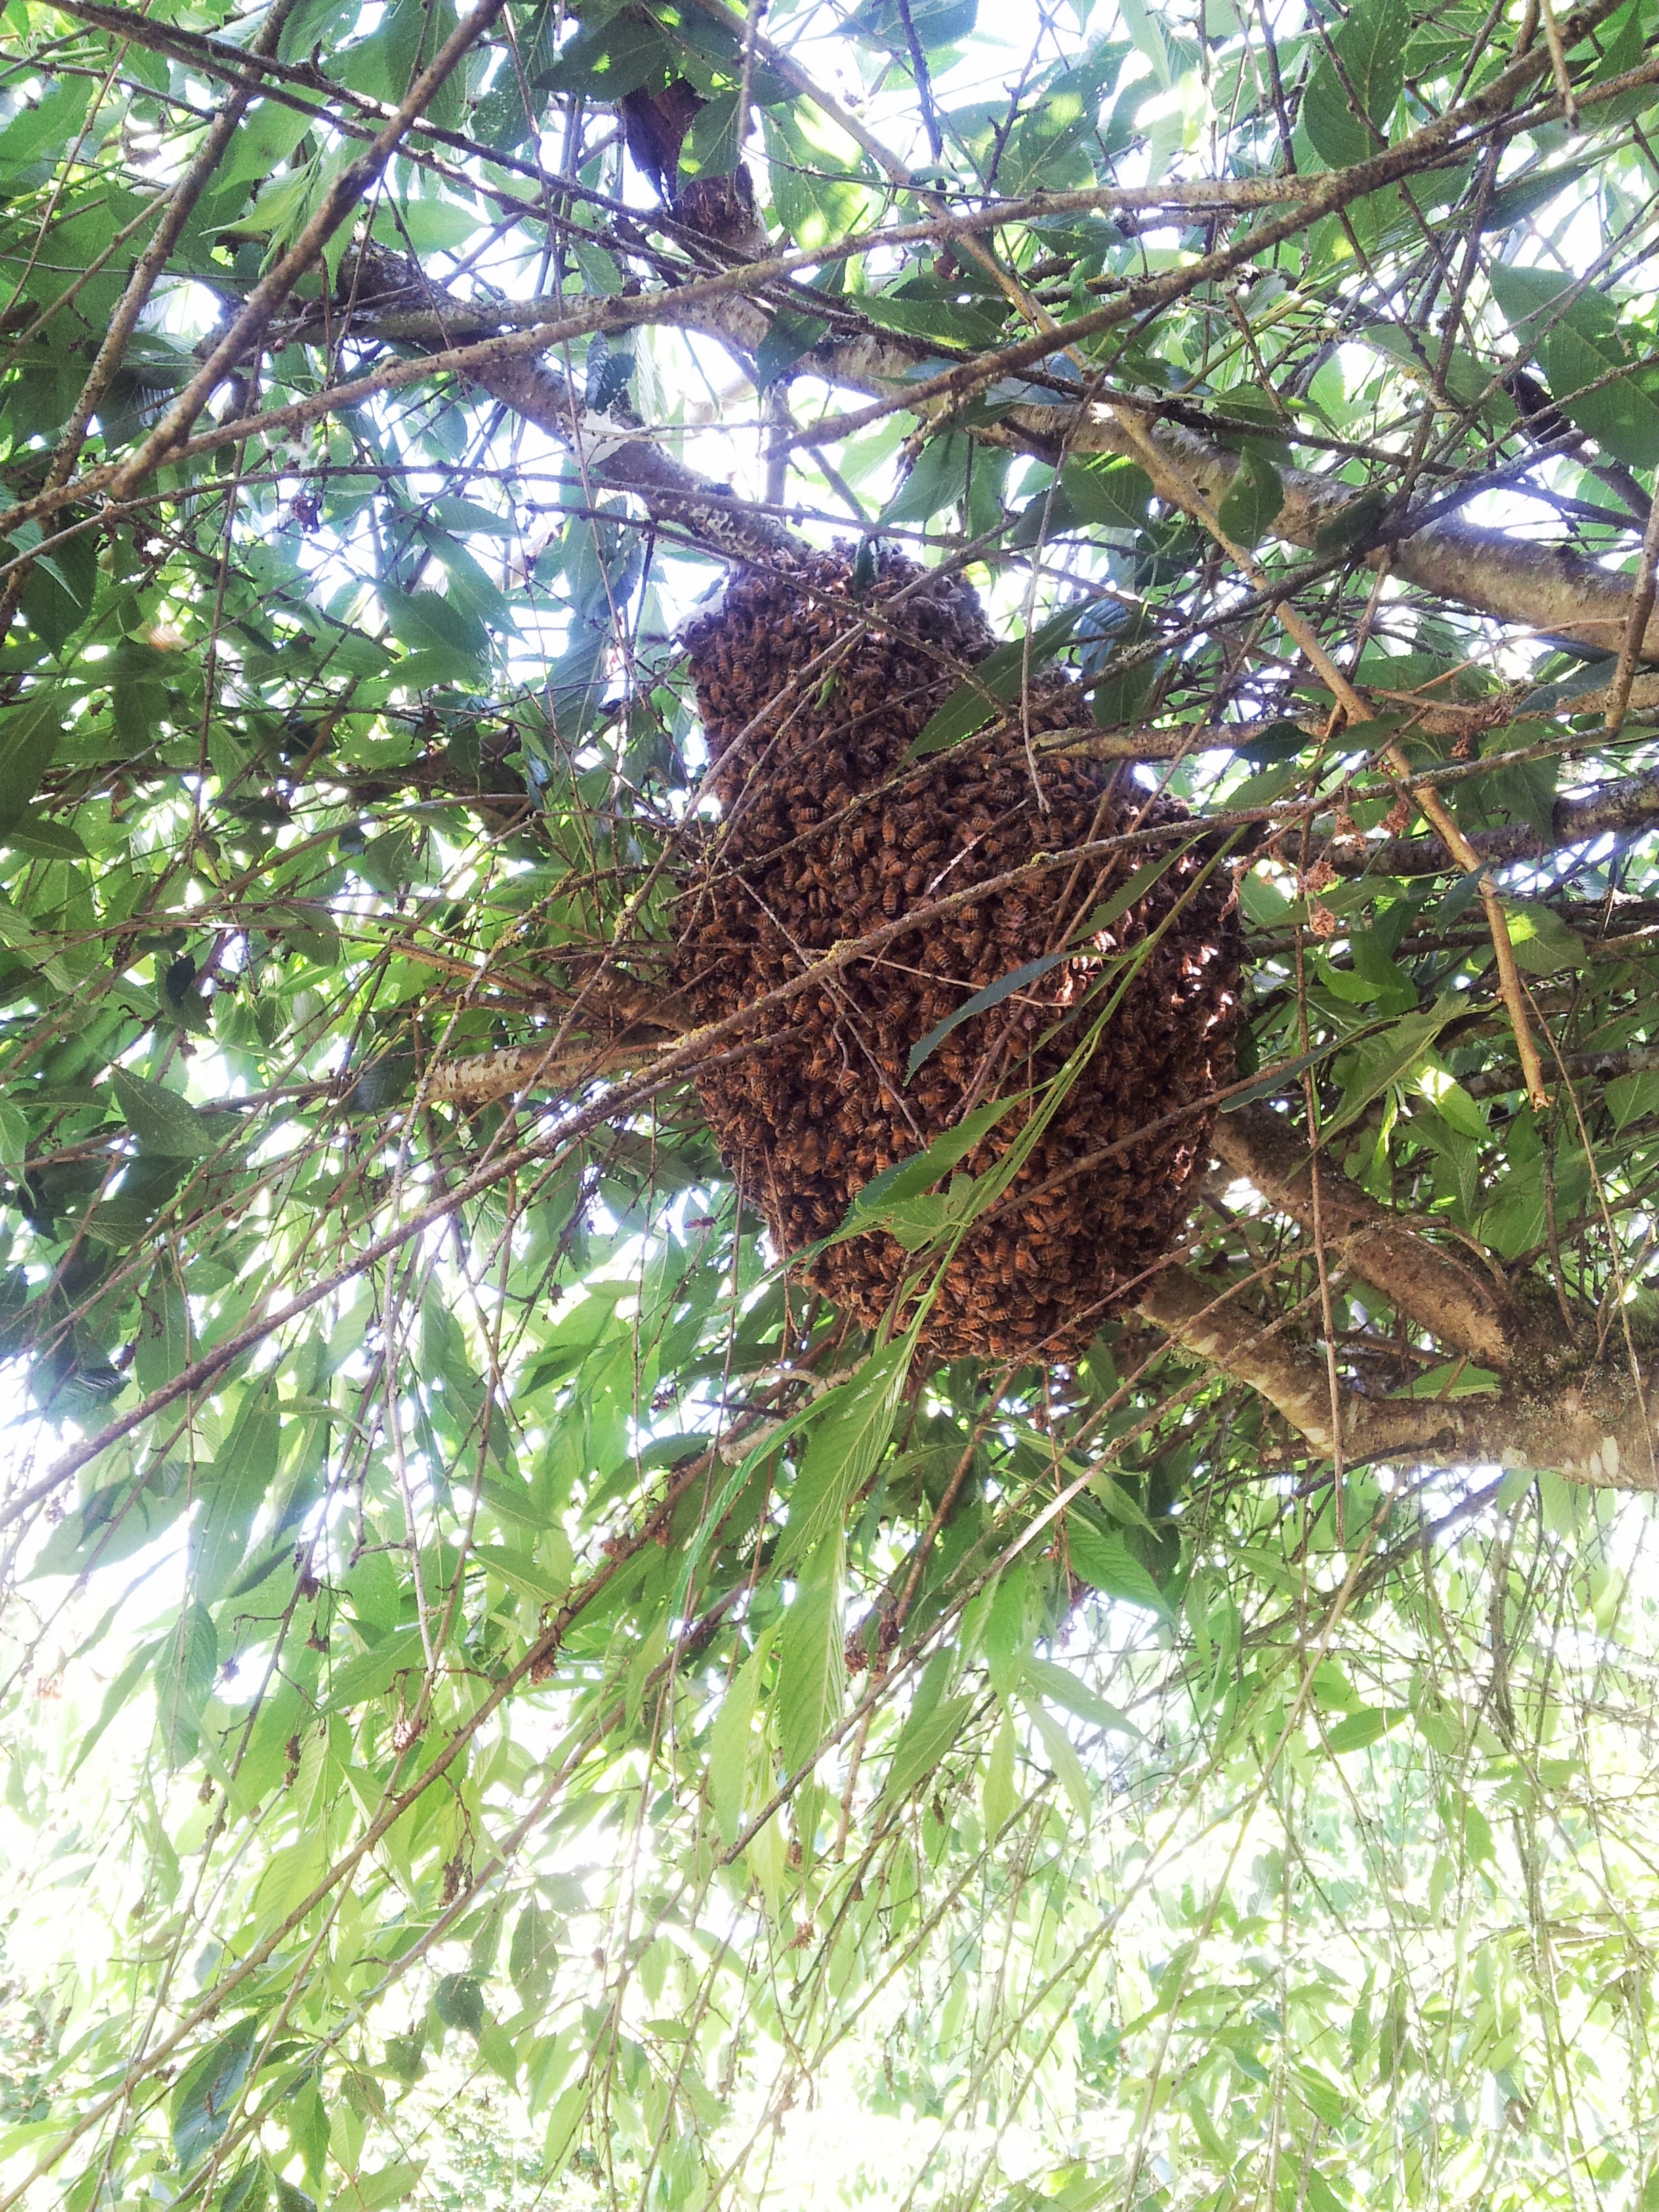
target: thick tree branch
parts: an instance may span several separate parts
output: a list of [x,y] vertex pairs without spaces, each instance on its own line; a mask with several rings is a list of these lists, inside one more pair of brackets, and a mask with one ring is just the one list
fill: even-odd
[[1472,1263],[1428,1243],[1332,1165],[1311,1154],[1285,1119],[1261,1103],[1219,1115],[1212,1140],[1216,1153],[1233,1173],[1248,1180],[1269,1205],[1313,1233],[1316,1174],[1320,1223],[1328,1255],[1335,1264],[1346,1267],[1443,1344],[1501,1371],[1512,1366],[1528,1349],[1528,1334],[1522,1310],[1504,1289]]
[[653,1054],[675,1040],[667,1036],[603,1047],[586,1041],[562,1046],[514,1048],[439,1062],[427,1071],[422,1093],[427,1103],[454,1105],[470,1111],[527,1092],[555,1091],[567,1094],[584,1083],[637,1070],[647,1065]]
[[[1609,781],[1577,795],[1564,795],[1555,800],[1547,836],[1527,823],[1512,823],[1469,834],[1469,842],[1481,857],[1502,863],[1537,859],[1553,852],[1607,836],[1621,844],[1659,825],[1659,771]],[[1375,872],[1388,875],[1414,877],[1442,872],[1455,866],[1438,837],[1425,836],[1370,841],[1359,836],[1334,840],[1323,852],[1331,865],[1345,874]]]
[[[1158,1273],[1138,1301],[1140,1313],[1203,1361],[1259,1391],[1321,1456],[1334,1456],[1340,1446],[1326,1363],[1286,1339],[1282,1319],[1263,1321],[1244,1308],[1224,1285],[1218,1289],[1185,1270],[1171,1267]],[[1416,1454],[1423,1431],[1422,1408],[1408,1401],[1359,1401],[1345,1393],[1340,1450],[1349,1462],[1399,1451]]]
[[[1448,519],[1399,536],[1366,557],[1374,564],[1453,604],[1613,655],[1630,629],[1631,581],[1584,556]],[[564,381],[520,356],[474,372],[477,384],[564,441],[587,445],[595,482],[640,494],[650,508],[729,556],[750,546],[758,558],[793,542],[781,523],[753,515],[659,451],[641,425],[586,420]],[[435,316],[452,344],[500,320],[492,312],[447,293],[401,257],[377,251],[365,260],[374,274],[364,327],[386,316],[387,330],[411,337],[424,325],[412,318]],[[905,384],[928,349],[895,335],[867,334],[824,340],[786,371],[891,398]],[[1008,430],[1034,450],[1140,457],[1139,441],[1123,424],[1121,402],[1111,409],[1079,404],[1022,406],[1004,418]],[[1368,493],[1308,471],[1282,470],[1285,499],[1273,529],[1285,542],[1311,548],[1343,526]],[[1212,503],[1224,496],[1238,465],[1237,455],[1194,429],[1147,416],[1139,429]],[[664,299],[664,318],[720,336],[751,353],[772,319],[754,299],[735,293],[709,295],[688,313]],[[1650,617],[1640,650],[1659,661],[1659,613]]]
[[1215,1368],[1259,1391],[1322,1457],[1334,1458],[1339,1444],[1344,1465],[1388,1458],[1417,1467],[1490,1463],[1522,1472],[1553,1472],[1586,1486],[1647,1492],[1659,1490],[1653,1439],[1659,1419],[1659,1389],[1620,1368],[1592,1367],[1567,1379],[1515,1379],[1500,1393],[1449,1401],[1365,1398],[1352,1391],[1339,1392],[1340,1439],[1325,1363],[1285,1340],[1279,1323],[1261,1322],[1238,1306],[1235,1297],[1173,1267],[1160,1275],[1141,1297],[1139,1310],[1185,1349]]
[[[1370,563],[1453,604],[1615,657],[1629,627],[1632,581],[1582,556],[1451,519],[1408,532],[1365,556]],[[1285,500],[1272,526],[1276,536],[1310,550],[1338,532],[1367,494],[1304,470],[1281,471]],[[1134,441],[1104,410],[1023,409],[1018,419],[1055,444],[1063,437],[1073,453],[1094,451],[1138,459]],[[1237,457],[1188,428],[1162,421],[1146,425],[1153,441],[1213,503],[1224,496],[1238,467]],[[1650,616],[1640,646],[1641,657],[1659,661],[1659,617]]]
[[[472,379],[484,392],[564,444],[577,456],[592,487],[638,495],[653,520],[677,526],[712,551],[731,560],[759,559],[804,547],[780,521],[750,509],[674,459],[639,423],[587,410],[566,380],[531,356],[520,355],[478,368]],[[428,280],[410,259],[374,247],[346,265],[345,284],[373,299],[378,312],[393,318],[404,308],[450,324],[441,343],[454,345],[477,333],[477,312]]]
[[[1571,1084],[1599,1084],[1631,1075],[1659,1071],[1659,1045],[1645,1044],[1615,1048],[1603,1051],[1565,1054],[1553,1065],[1556,1072]],[[1519,1068],[1507,1065],[1489,1068],[1462,1079],[1463,1087],[1475,1098],[1504,1095],[1521,1088]]]

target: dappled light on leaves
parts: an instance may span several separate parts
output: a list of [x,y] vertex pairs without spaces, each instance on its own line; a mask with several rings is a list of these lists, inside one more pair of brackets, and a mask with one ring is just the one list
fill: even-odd
[[0,37],[0,2212],[1656,2212],[1653,1441],[1659,1430],[1659,669],[1654,11],[1650,3],[994,8],[969,0],[589,3],[8,0]]

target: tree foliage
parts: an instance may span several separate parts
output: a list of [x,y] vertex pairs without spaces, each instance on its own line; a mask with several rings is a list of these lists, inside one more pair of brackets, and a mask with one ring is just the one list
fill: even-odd
[[[789,2205],[1220,2207],[1655,2205],[1652,1492],[1659,939],[1659,387],[1651,3],[1053,8],[526,0],[274,0],[267,9],[9,0],[0,17],[0,1329],[11,1415],[1,1499],[0,2206]],[[803,1296],[699,1119],[697,1066],[743,1039],[689,1030],[673,992],[678,884],[717,831],[679,636],[732,568],[842,541],[963,570],[1005,642],[934,717],[927,745],[970,747],[1049,665],[1078,678],[1092,720],[1043,739],[1184,801],[1237,870],[1249,955],[1240,1063],[1187,1241],[1073,1367],[939,1366]],[[990,1202],[948,1143],[860,1201],[927,1261]]]

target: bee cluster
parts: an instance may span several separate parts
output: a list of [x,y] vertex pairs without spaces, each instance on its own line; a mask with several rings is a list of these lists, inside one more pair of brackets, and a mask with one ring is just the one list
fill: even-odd
[[[1027,737],[1083,720],[1078,687],[1053,676],[960,747],[907,763],[909,745],[994,641],[972,588],[889,555],[862,592],[841,553],[741,577],[690,633],[690,665],[721,813],[679,906],[678,985],[698,1021],[723,1018],[799,976],[814,956],[918,912],[918,922],[763,1014],[746,1049],[719,1057],[697,1077],[698,1094],[725,1158],[763,1209],[781,1255],[793,1255],[840,1228],[853,1197],[879,1171],[921,1151],[979,1103],[1018,1097],[957,1170],[977,1175],[1004,1156],[1128,975],[1088,1058],[1000,1200],[964,1232],[930,1309],[922,1339],[934,1355],[1073,1359],[1178,1238],[1207,1149],[1215,1091],[1231,1074],[1240,945],[1230,874],[1200,842],[1182,851],[1120,916],[1100,915],[1148,850],[1076,850],[1185,817],[1178,805],[1085,764],[1035,752]],[[830,1246],[806,1269],[812,1285],[866,1327],[916,1286],[914,1252],[882,1228]],[[1055,952],[1066,956],[997,1004],[960,1022],[909,1076],[912,1048],[984,988]],[[1013,875],[978,899],[954,896]]]

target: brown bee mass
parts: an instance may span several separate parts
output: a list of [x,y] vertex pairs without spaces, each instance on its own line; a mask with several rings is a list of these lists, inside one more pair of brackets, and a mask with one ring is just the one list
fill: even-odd
[[[1032,685],[1027,717],[1015,709],[957,748],[908,763],[907,749],[994,641],[971,588],[888,556],[862,596],[840,555],[744,576],[690,633],[690,664],[723,816],[680,905],[679,987],[700,1021],[722,1018],[800,975],[812,956],[997,878],[1000,887],[936,911],[760,1018],[753,1045],[704,1069],[696,1087],[724,1157],[762,1206],[780,1253],[790,1256],[837,1230],[854,1195],[879,1171],[921,1152],[976,1105],[1018,1098],[957,1170],[978,1174],[1005,1156],[1128,977],[1089,1055],[999,1202],[963,1237],[928,1313],[923,1340],[935,1354],[1073,1359],[1179,1237],[1214,1116],[1206,1099],[1231,1077],[1240,945],[1230,874],[1202,842],[1077,854],[1076,848],[1186,817],[1177,803],[1142,791],[1129,775],[1035,753],[1026,737],[1086,720],[1077,686],[1054,677]],[[927,1283],[944,1246],[920,1257],[883,1229],[833,1245],[809,1264],[810,1282],[863,1324],[874,1325],[903,1285]],[[1000,1001],[960,1022],[909,1076],[912,1048],[984,988],[1056,952],[1066,956]],[[1098,914],[1139,866],[1178,854],[1121,916]]]

